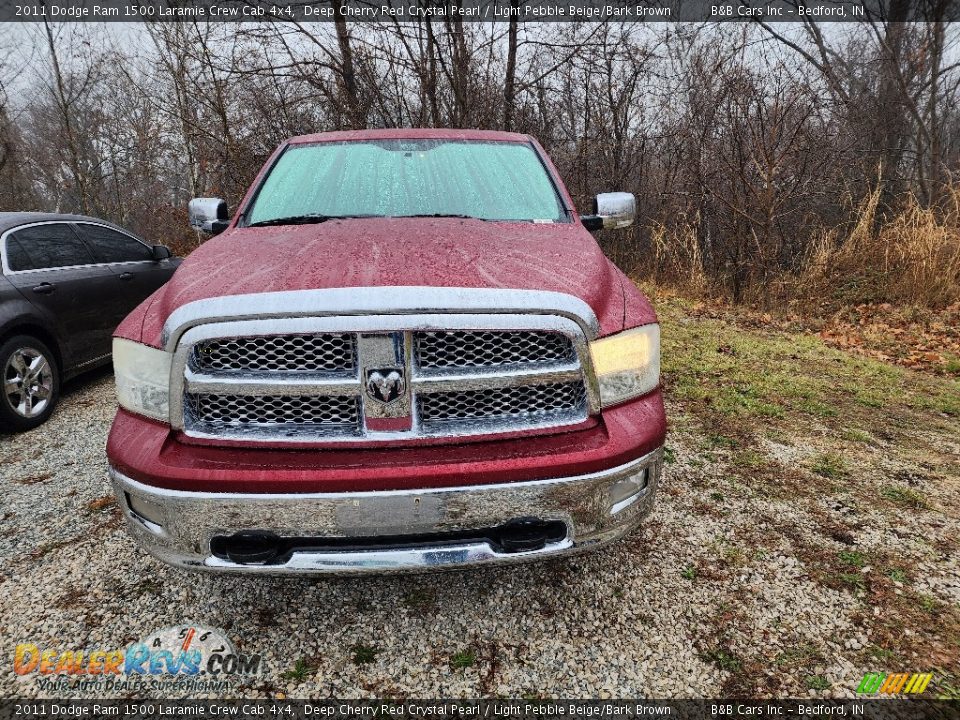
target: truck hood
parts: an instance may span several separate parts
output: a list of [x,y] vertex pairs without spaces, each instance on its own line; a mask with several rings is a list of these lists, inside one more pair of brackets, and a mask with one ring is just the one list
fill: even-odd
[[620,274],[605,257],[593,237],[578,224],[511,223],[447,218],[373,218],[336,220],[310,225],[231,229],[203,244],[185,260],[168,284],[155,296],[151,310],[144,315],[142,341],[157,344],[164,319],[182,305],[209,297],[307,289],[392,286],[427,286],[547,290],[572,294],[590,304],[599,319],[603,335],[623,327],[624,300]]

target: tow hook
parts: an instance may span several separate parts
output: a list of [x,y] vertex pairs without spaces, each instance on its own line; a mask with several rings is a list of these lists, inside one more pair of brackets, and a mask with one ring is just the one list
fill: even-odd
[[216,555],[224,555],[233,562],[240,564],[253,564],[268,563],[276,558],[280,552],[281,538],[275,534],[267,531],[252,530],[238,532],[228,537],[214,538],[221,547],[212,549]]

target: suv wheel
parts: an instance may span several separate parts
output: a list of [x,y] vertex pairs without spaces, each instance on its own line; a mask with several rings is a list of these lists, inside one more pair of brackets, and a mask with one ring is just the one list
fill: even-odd
[[2,383],[0,394],[0,429],[17,432],[28,430],[37,427],[47,420],[52,413],[58,399],[60,379],[55,357],[45,343],[32,336],[14,336],[0,345],[0,379]]

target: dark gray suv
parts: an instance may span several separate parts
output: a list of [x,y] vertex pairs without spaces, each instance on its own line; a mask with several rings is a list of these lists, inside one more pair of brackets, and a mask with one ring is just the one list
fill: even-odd
[[112,331],[131,310],[167,281],[181,261],[162,245],[151,246],[119,227],[92,217],[36,213],[0,213],[0,369],[3,385],[0,395],[0,431],[23,431],[38,426],[50,416],[57,401],[62,380],[110,361]]

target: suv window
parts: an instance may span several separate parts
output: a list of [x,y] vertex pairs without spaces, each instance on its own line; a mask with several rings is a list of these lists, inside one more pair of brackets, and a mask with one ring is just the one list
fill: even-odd
[[77,225],[84,238],[90,246],[97,258],[98,262],[111,263],[152,260],[152,251],[146,245],[127,235],[103,226],[81,223]]
[[69,225],[62,223],[53,223],[24,228],[8,235],[6,243],[7,262],[9,269],[13,271],[43,269],[94,264],[95,260],[88,249]]

